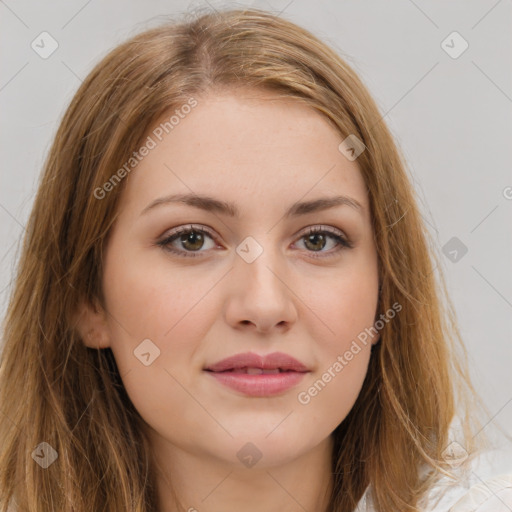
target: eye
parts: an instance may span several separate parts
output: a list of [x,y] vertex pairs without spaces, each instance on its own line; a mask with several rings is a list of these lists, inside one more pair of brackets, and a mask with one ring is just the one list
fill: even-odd
[[[299,241],[304,241],[304,246],[309,250],[306,252],[318,253],[322,253],[322,255],[312,254],[310,255],[315,258],[322,257],[329,257],[335,255],[345,248],[352,248],[353,244],[339,231],[331,228],[318,226],[311,228],[305,233],[301,237]],[[329,245],[329,238],[331,241],[331,246],[338,247],[333,250],[323,251],[324,248]]]
[[[157,243],[157,245],[179,256],[186,257],[196,257],[205,252],[203,249],[207,238],[211,240],[210,246],[205,249],[211,249],[215,247],[215,238],[210,232],[202,227],[196,227],[191,225],[187,227],[182,227],[172,232],[163,239]],[[311,254],[313,258],[324,257],[329,257],[334,255],[345,248],[352,248],[353,244],[339,231],[328,227],[314,227],[303,233],[299,240],[304,242],[307,252],[312,253],[322,253],[322,256]],[[338,246],[334,250],[326,251],[322,250],[329,245],[328,240],[331,240],[331,245]]]
[[[183,227],[171,233],[162,240],[156,243],[160,246],[167,250],[180,256],[189,257],[195,257],[199,255],[194,253],[205,252],[200,250],[204,245],[206,237],[214,242],[213,235],[204,229],[191,225],[188,227]],[[182,247],[180,248],[176,248],[175,243],[176,243]],[[213,244],[210,248],[214,248],[215,242]]]

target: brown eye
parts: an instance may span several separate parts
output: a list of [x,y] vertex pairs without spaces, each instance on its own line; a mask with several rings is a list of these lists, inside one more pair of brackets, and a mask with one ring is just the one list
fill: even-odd
[[156,244],[167,250],[180,256],[189,257],[196,257],[207,250],[200,250],[204,248],[207,239],[211,240],[211,246],[205,249],[210,249],[216,246],[212,235],[202,228],[196,228],[192,226],[186,228],[182,228],[169,235]]
[[[300,240],[304,240],[304,245],[309,253],[319,253],[317,254],[312,254],[313,257],[327,257],[335,255],[344,248],[351,248],[353,247],[352,243],[339,232],[326,228],[322,228],[316,227],[303,234]],[[328,250],[323,250],[327,247],[328,247]],[[333,247],[334,247],[334,250],[329,250]]]

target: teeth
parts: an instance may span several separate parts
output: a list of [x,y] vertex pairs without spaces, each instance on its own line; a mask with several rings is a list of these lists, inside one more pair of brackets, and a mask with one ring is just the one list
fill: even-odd
[[238,370],[242,373],[245,373],[253,375],[266,374],[277,374],[281,372],[278,368],[274,369],[270,369],[252,368],[245,367]]

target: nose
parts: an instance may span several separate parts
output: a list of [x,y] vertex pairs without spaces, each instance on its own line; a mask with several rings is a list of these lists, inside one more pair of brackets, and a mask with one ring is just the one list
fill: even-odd
[[255,260],[249,263],[237,255],[230,278],[233,285],[230,289],[225,312],[227,322],[235,329],[252,330],[261,333],[269,333],[276,329],[285,332],[297,321],[297,296],[285,267],[283,257],[269,250],[264,250]]

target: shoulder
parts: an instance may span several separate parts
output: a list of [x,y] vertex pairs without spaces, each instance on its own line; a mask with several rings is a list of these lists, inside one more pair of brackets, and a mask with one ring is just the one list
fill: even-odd
[[511,473],[484,480],[479,483],[472,486],[447,512],[510,512],[512,509],[512,471]]
[[[471,463],[470,468],[455,481],[446,477],[441,478],[438,482],[430,491],[426,497],[420,510],[424,512],[512,512],[512,449],[487,452],[478,457]],[[369,486],[354,512],[375,512],[371,498],[371,486]]]
[[465,476],[455,482],[451,482],[443,478],[430,494],[433,502],[435,497],[441,497],[433,507],[424,509],[428,512],[512,512],[512,450],[497,450],[484,453],[474,460]]

